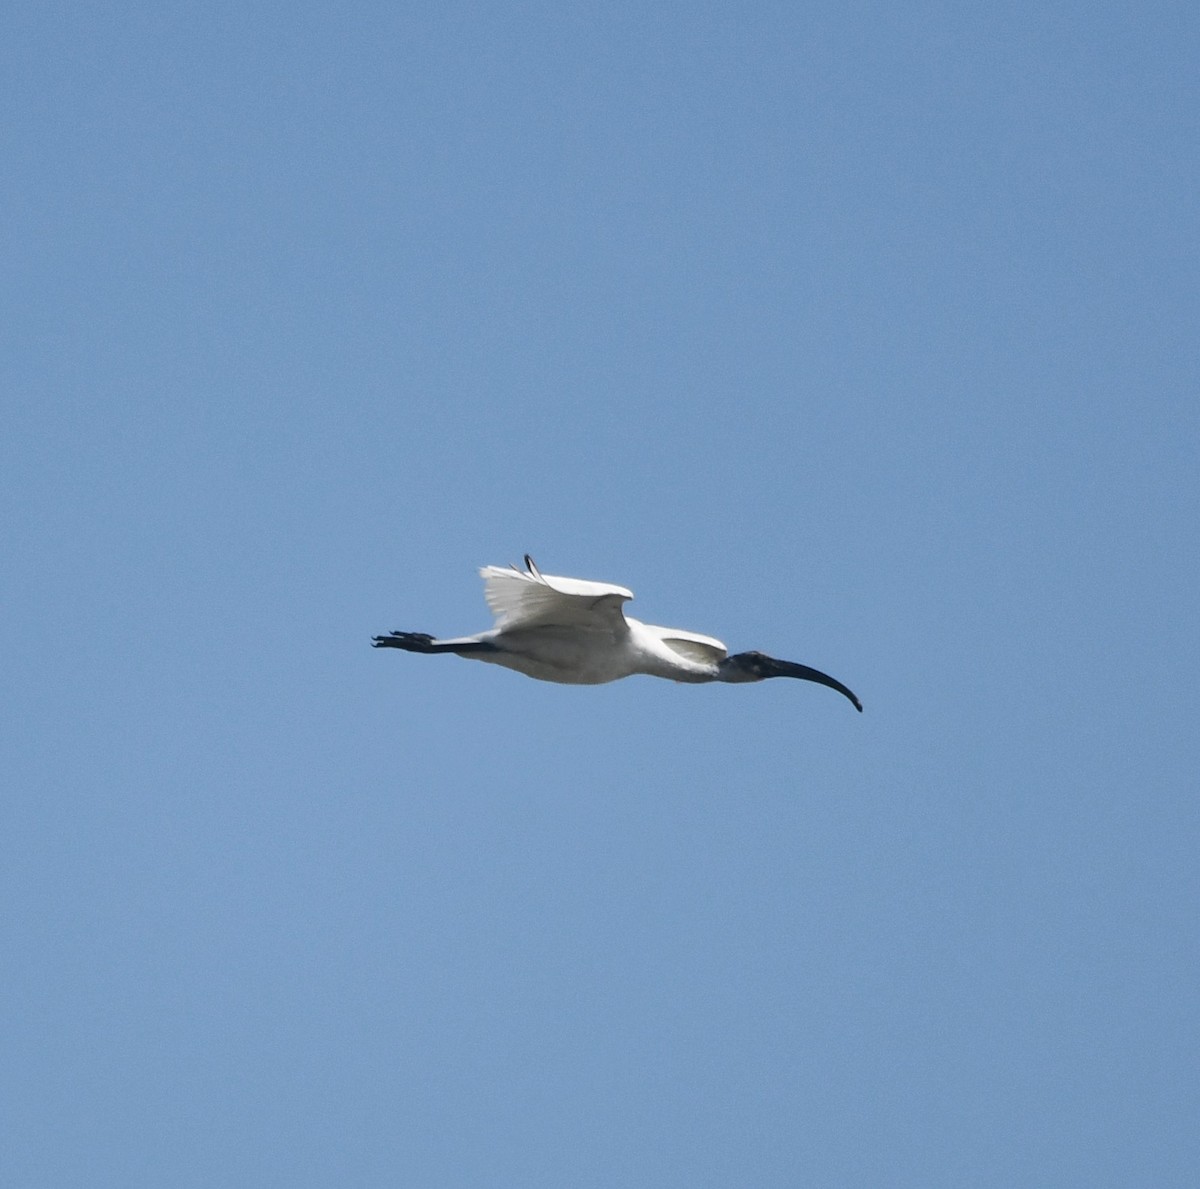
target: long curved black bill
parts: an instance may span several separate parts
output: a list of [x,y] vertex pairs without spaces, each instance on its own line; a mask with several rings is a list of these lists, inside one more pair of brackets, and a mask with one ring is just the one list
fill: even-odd
[[821,684],[837,691],[847,698],[861,714],[863,707],[857,696],[846,686],[834,678],[813,668],[797,663],[778,660],[764,656],[760,662],[764,677],[791,677]]

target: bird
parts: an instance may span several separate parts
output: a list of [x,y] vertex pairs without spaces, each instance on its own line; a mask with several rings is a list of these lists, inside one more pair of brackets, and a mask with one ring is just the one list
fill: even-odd
[[440,639],[425,633],[398,631],[372,638],[373,646],[426,654],[448,653],[497,664],[539,680],[574,685],[603,684],[640,673],[684,683],[745,683],[786,676],[824,685],[844,695],[860,713],[862,703],[849,688],[831,676],[802,664],[779,660],[755,650],[731,655],[720,640],[694,632],[646,624],[624,614],[623,605],[634,597],[629,589],[611,584],[542,574],[528,553],[524,555],[525,569],[484,566],[479,572],[485,583],[485,598],[495,618],[495,627],[477,635]]

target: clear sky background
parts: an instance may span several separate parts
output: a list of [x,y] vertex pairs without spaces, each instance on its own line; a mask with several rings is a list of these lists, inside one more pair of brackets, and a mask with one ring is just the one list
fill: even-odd
[[[1194,3],[321,4],[83,5],[47,2],[10,7],[3,21],[1,558],[3,1011],[0,1183],[14,1189],[153,1186],[1193,1186],[1200,1182],[1198,473],[1197,20]],[[529,551],[545,571],[630,585],[635,615],[824,668],[859,692],[865,714],[815,684],[686,687],[640,677],[598,689],[549,686],[491,666],[371,650],[370,635],[395,628],[456,635],[490,626],[475,568]]]

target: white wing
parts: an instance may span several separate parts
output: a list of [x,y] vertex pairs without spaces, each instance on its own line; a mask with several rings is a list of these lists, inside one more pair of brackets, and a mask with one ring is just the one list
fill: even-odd
[[496,619],[497,628],[504,630],[542,626],[568,627],[622,633],[628,630],[621,606],[634,595],[628,589],[610,584],[553,576],[542,575],[526,556],[527,571],[490,566],[480,569],[485,585],[485,598]]
[[726,646],[718,639],[685,630],[642,624],[642,629],[652,634],[672,650],[686,659],[706,663],[715,663],[721,661],[728,655]]

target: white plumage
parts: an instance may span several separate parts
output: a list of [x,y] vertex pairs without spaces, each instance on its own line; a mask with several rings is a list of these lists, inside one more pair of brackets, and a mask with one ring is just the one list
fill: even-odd
[[691,683],[718,681],[741,683],[786,676],[813,681],[839,691],[861,710],[857,697],[839,681],[809,667],[751,652],[730,656],[721,640],[694,632],[645,624],[624,614],[624,604],[634,597],[630,589],[610,584],[542,574],[527,554],[524,570],[488,566],[479,570],[485,584],[485,598],[496,620],[493,629],[476,635],[439,640],[423,633],[395,632],[374,638],[374,645],[424,653],[449,653],[502,665],[537,679],[568,684],[601,684],[638,673]]

